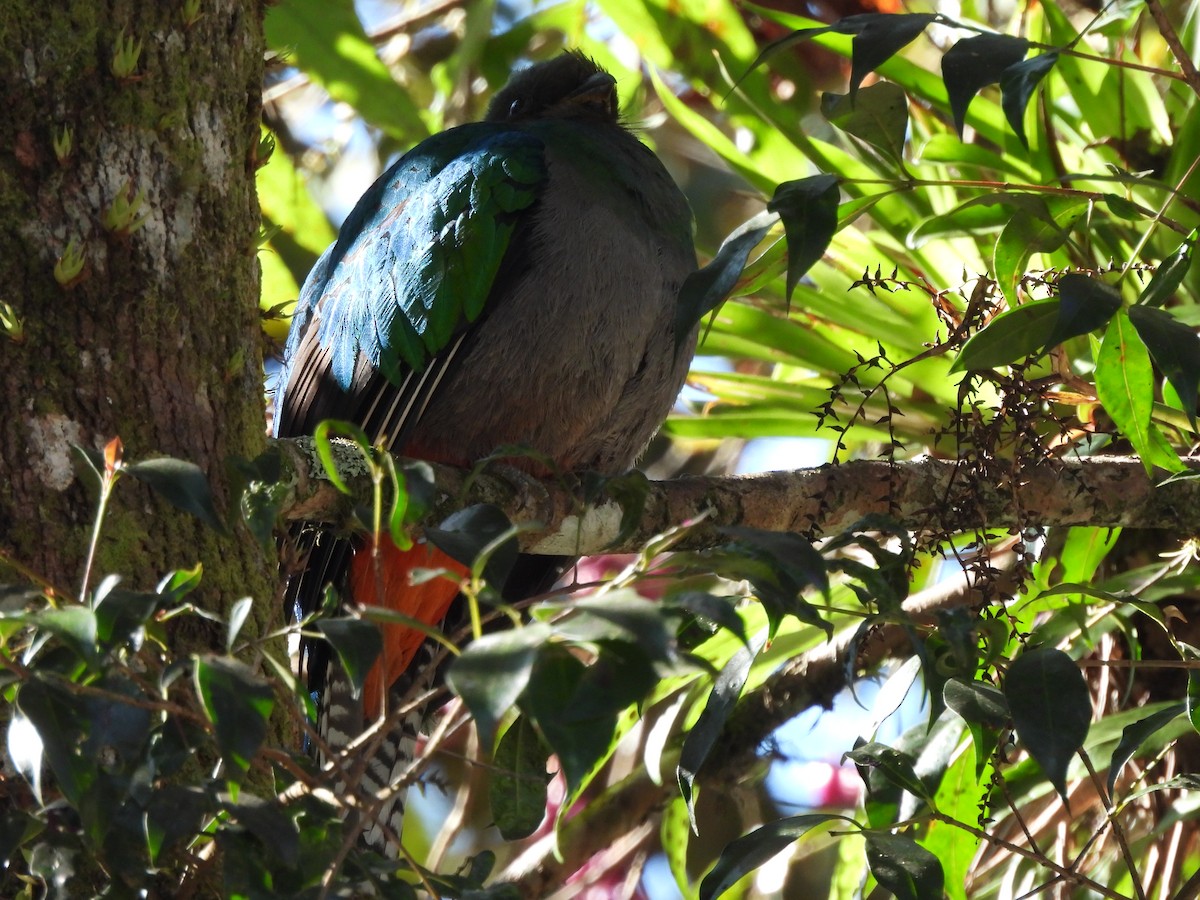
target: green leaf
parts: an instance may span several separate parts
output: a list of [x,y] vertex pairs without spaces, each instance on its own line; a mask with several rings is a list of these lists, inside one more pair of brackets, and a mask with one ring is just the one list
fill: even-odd
[[1060,302],[1057,297],[1021,305],[1000,314],[967,341],[951,368],[951,372],[990,369],[1008,365],[1038,352],[1045,347],[1060,317]]
[[195,516],[215,531],[222,534],[226,533],[225,526],[215,509],[209,481],[201,469],[193,463],[168,457],[143,461],[125,466],[124,471],[146,484],[175,507]]
[[[616,735],[617,716],[604,696],[595,696],[597,678],[589,671],[599,665],[587,666],[564,647],[549,645],[539,654],[520,706],[533,717],[550,747],[558,757],[570,793],[574,795],[611,751]],[[603,674],[611,675],[611,669]]]
[[1200,390],[1200,338],[1192,327],[1185,325],[1166,311],[1145,305],[1135,305],[1129,309],[1129,318],[1155,363],[1177,393],[1193,427],[1197,428],[1196,409],[1197,395]]
[[334,100],[347,103],[372,124],[380,127],[404,143],[412,143],[426,136],[428,131],[412,98],[394,80],[365,33],[351,0],[291,0],[269,8],[264,24],[268,45],[302,67],[307,75],[323,87]]
[[786,283],[786,297],[790,304],[795,287],[803,276],[824,254],[837,230],[839,189],[837,177],[829,175],[817,175],[780,184],[767,207],[769,211],[778,214],[784,226],[788,249],[788,265]]
[[[1185,706],[1186,714],[1194,730],[1200,734],[1200,669],[1192,667],[1188,669],[1187,687],[1185,697]],[[1200,650],[1182,641],[1176,641],[1177,645],[1184,660],[1191,662],[1200,661]]]
[[1152,307],[1160,307],[1173,297],[1190,268],[1196,232],[1192,232],[1174,253],[1161,262],[1150,281],[1142,292],[1138,300],[1139,304]]
[[550,637],[551,629],[543,623],[533,623],[522,628],[486,635],[472,642],[450,666],[446,674],[447,685],[464,700],[475,719],[480,736],[485,745],[490,745],[499,721],[513,709],[529,682],[538,651]]
[[383,650],[383,642],[380,628],[374,623],[353,618],[318,619],[314,623],[316,628],[333,648],[350,682],[352,698],[358,699],[368,673]]
[[853,33],[852,48],[852,68],[849,85],[850,96],[853,100],[865,76],[876,69],[923,32],[938,16],[927,13],[897,14],[866,13],[845,18],[833,24],[833,31],[840,33]]
[[237,660],[208,655],[195,657],[193,671],[196,690],[207,716],[214,727],[219,748],[229,767],[225,776],[235,781],[248,769],[250,761],[265,737],[269,717],[274,705],[273,694],[269,683]]
[[997,729],[1007,724],[1010,714],[1007,702],[1002,691],[993,685],[978,681],[970,681],[960,678],[950,678],[946,683],[944,689],[944,698],[947,706],[969,723],[982,723]]
[[245,623],[253,607],[253,597],[244,597],[234,601],[230,609],[226,640],[226,653],[230,653],[241,629]]
[[243,790],[238,792],[236,801],[229,795],[221,795],[221,807],[261,842],[263,846],[288,867],[295,867],[299,860],[301,843],[297,824],[284,807],[275,799],[267,800]]
[[98,625],[97,616],[92,610],[81,606],[72,606],[59,609],[50,609],[30,615],[14,616],[17,620],[22,620],[42,631],[49,632],[60,639],[85,661],[92,661],[96,659]]
[[681,287],[677,305],[675,328],[676,348],[680,347],[703,317],[720,306],[735,288],[752,250],[762,241],[778,217],[771,213],[762,213],[745,222],[724,241],[716,256],[706,265],[688,276]]
[[1122,768],[1150,736],[1185,713],[1186,704],[1182,702],[1170,705],[1125,727],[1122,731],[1121,738],[1111,757],[1107,782],[1107,789],[1111,798],[1117,778]]
[[425,528],[425,537],[437,548],[465,566],[474,568],[484,553],[488,554],[483,567],[484,578],[493,585],[503,585],[519,554],[519,548],[512,524],[507,517],[498,507],[488,504],[477,504],[455,512],[445,519],[437,528]]
[[1095,380],[1098,398],[1118,429],[1134,447],[1149,474],[1156,465],[1173,472],[1186,468],[1151,421],[1154,396],[1153,374],[1147,347],[1134,328],[1128,313],[1122,310],[1111,320],[1096,360]]
[[944,54],[942,60],[943,78],[956,128],[960,136],[963,132],[967,109],[977,93],[985,86],[999,82],[1008,68],[1023,60],[1030,44],[1026,39],[1000,34],[980,34],[959,41]]
[[[1058,60],[1058,51],[1049,51],[1007,66],[1000,75],[1001,104],[1008,122],[1026,150],[1029,146],[1024,126],[1025,111],[1033,92]],[[958,129],[961,135],[962,129],[961,123]]]
[[1003,690],[1009,706],[1018,737],[1069,807],[1065,781],[1068,767],[1074,754],[1083,744],[1089,729],[1092,710],[1087,684],[1075,662],[1063,652],[1048,646],[1025,651],[1010,666],[1005,676]]
[[737,611],[738,598],[692,590],[671,594],[664,598],[663,602],[668,608],[675,607],[685,610],[694,615],[732,632],[744,644],[748,643],[744,621]]
[[96,635],[106,650],[123,644],[139,632],[153,616],[163,598],[161,594],[129,591],[115,588],[105,593],[98,601],[95,610]]
[[493,757],[494,770],[488,786],[488,794],[494,823],[505,840],[518,840],[529,836],[536,830],[546,815],[548,777],[546,770],[548,751],[534,727],[525,716],[519,716],[501,737]]
[[828,93],[821,94],[821,112],[825,118],[840,129],[870,145],[899,164],[903,163],[903,153],[908,124],[907,97],[902,87],[890,82],[878,82],[857,92],[856,96]]
[[846,816],[830,813],[814,813],[785,818],[764,825],[728,844],[722,851],[716,863],[702,881],[698,895],[699,900],[714,900],[728,891],[744,877],[765,863],[816,826],[833,821],[844,821],[856,826],[856,821]]
[[944,889],[944,874],[938,858],[907,836],[882,833],[865,833],[866,855],[869,868],[880,885],[901,900],[929,900],[942,897]]
[[1057,284],[1060,303],[1058,319],[1047,341],[1047,349],[1060,344],[1071,338],[1087,333],[1106,325],[1122,306],[1120,294],[1112,287],[1096,279],[1083,275],[1071,273],[1062,276]]
[[693,788],[697,774],[719,739],[725,724],[739,697],[748,677],[752,663],[766,641],[766,632],[762,632],[751,640],[749,645],[741,647],[729,660],[718,675],[703,710],[684,740],[676,770],[677,782],[686,805],[692,831],[698,834]]
[[873,770],[892,784],[927,801],[932,797],[931,792],[915,773],[912,760],[906,755],[882,743],[872,741],[860,745],[843,754],[842,761],[850,758],[859,768],[861,773],[868,769]]
[[[95,759],[80,752],[82,739],[87,727],[85,707],[65,687],[35,678],[22,684],[16,698],[17,709],[35,729],[41,744],[40,755],[49,765],[58,787],[72,804],[79,807],[98,775]],[[26,763],[27,769],[37,762],[35,753]]]

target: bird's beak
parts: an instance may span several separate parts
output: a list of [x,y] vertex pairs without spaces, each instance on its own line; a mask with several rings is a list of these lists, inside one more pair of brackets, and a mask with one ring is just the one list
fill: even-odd
[[590,77],[578,88],[565,98],[564,103],[579,107],[608,118],[617,118],[617,103],[616,82],[612,75],[605,72],[599,72]]

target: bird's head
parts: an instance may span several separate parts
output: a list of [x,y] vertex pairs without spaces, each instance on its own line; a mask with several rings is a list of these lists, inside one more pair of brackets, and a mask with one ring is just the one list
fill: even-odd
[[516,74],[492,99],[485,120],[491,122],[516,122],[550,118],[566,118],[612,124],[618,122],[618,104],[615,79],[592,60],[578,52],[567,52],[553,59],[529,67]]

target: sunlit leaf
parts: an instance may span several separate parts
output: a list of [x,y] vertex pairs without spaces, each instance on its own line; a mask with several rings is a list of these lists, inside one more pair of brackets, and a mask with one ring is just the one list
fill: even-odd
[[907,98],[903,88],[890,82],[879,82],[857,92],[855,96],[828,93],[822,94],[821,111],[825,118],[840,129],[863,141],[898,163],[902,163],[908,124]]

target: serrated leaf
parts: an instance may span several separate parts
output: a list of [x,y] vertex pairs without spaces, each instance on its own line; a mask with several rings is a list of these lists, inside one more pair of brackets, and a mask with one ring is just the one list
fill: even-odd
[[527,837],[536,830],[546,815],[548,775],[546,769],[548,751],[532,724],[523,716],[519,716],[501,737],[493,757],[494,770],[488,786],[489,801],[494,823],[505,840],[516,840]]
[[1105,325],[1122,306],[1120,294],[1112,287],[1096,279],[1083,275],[1071,273],[1062,276],[1057,283],[1060,304],[1058,317],[1047,341],[1047,349],[1058,345],[1073,337],[1088,333]]
[[447,685],[464,700],[475,719],[481,738],[485,745],[490,745],[499,722],[516,704],[529,682],[538,651],[551,636],[551,629],[543,623],[535,623],[518,629],[486,635],[471,643],[451,664],[446,675]]
[[232,659],[214,656],[198,656],[194,659],[193,674],[196,689],[206,714],[214,728],[219,749],[228,766],[226,776],[236,781],[248,768],[250,761],[265,738],[269,716],[275,703],[270,684],[242,663]]
[[778,218],[775,214],[764,212],[750,219],[731,234],[722,244],[717,254],[709,263],[688,276],[681,287],[677,304],[674,330],[676,347],[680,347],[703,317],[719,307],[735,288],[751,252],[764,238]]
[[175,507],[196,517],[218,533],[226,534],[225,526],[215,508],[210,484],[203,471],[194,463],[169,457],[146,460],[125,466],[124,471],[138,480],[146,484]]
[[833,30],[842,34],[854,27],[852,45],[852,68],[849,85],[850,97],[854,98],[865,76],[876,69],[917,37],[938,17],[934,14],[926,13],[894,14],[866,13],[848,17],[834,24]]
[[903,153],[908,124],[907,96],[900,86],[890,82],[878,82],[857,92],[856,96],[824,93],[821,99],[821,112],[826,119],[840,129],[870,145],[899,164],[903,163]]
[[752,663],[766,641],[766,631],[754,636],[749,645],[740,648],[729,660],[718,675],[702,712],[684,740],[675,774],[686,805],[692,831],[698,834],[693,789],[697,774],[720,737],[726,721],[735,706],[748,677]]
[[1125,727],[1122,731],[1121,738],[1111,757],[1107,782],[1107,790],[1111,798],[1116,781],[1124,765],[1150,736],[1185,713],[1186,704],[1181,702],[1160,710]]
[[1066,774],[1073,755],[1083,744],[1089,729],[1092,710],[1087,684],[1075,662],[1066,654],[1054,648],[1043,647],[1025,651],[1010,666],[1004,678],[1003,691],[1009,706],[1018,737],[1067,805]]
[[1022,61],[1029,48],[1029,42],[1022,38],[999,34],[980,34],[958,41],[942,57],[943,79],[957,131],[962,136],[967,110],[974,97],[983,87],[999,82],[1008,68]]
[[1190,268],[1195,232],[1193,232],[1184,243],[1179,246],[1175,252],[1161,262],[1150,281],[1142,292],[1138,300],[1139,304],[1154,307],[1162,306],[1172,297]]
[[833,821],[843,821],[858,826],[854,820],[846,816],[830,813],[813,813],[781,819],[764,825],[728,844],[722,851],[716,863],[702,881],[698,895],[699,900],[716,900],[745,877],[816,826]]
[[824,254],[837,230],[838,216],[839,183],[836,177],[824,174],[779,184],[767,210],[778,214],[784,226],[788,249],[788,264],[786,282],[786,298],[790,304],[795,287],[803,276]]
[[[1058,58],[1058,51],[1051,51],[1008,65],[1000,75],[1001,104],[1007,120],[1025,148],[1029,147],[1024,125],[1025,111],[1033,92],[1053,67]],[[958,128],[961,135],[962,126]]]
[[1196,409],[1197,395],[1200,390],[1200,337],[1193,328],[1182,323],[1166,311],[1145,305],[1135,305],[1129,309],[1129,318],[1155,363],[1177,393],[1193,427],[1197,427]]
[[370,670],[383,650],[383,638],[379,627],[374,623],[353,618],[318,619],[313,623],[333,649],[351,685],[351,695],[354,700],[359,697]]
[[866,843],[866,854],[868,865],[879,885],[901,900],[928,900],[942,897],[945,887],[943,870],[938,858],[907,836],[882,833],[867,833],[865,837]]
[[[1122,309],[1110,322],[1096,360],[1095,381],[1098,398],[1118,429],[1133,446],[1148,473],[1157,465],[1169,471],[1182,471],[1184,466],[1151,420],[1154,397],[1153,374],[1147,347],[1134,327],[1128,313]],[[1148,312],[1151,308],[1141,307]]]

